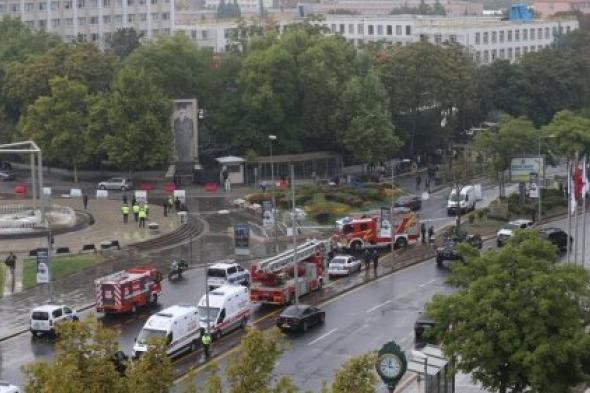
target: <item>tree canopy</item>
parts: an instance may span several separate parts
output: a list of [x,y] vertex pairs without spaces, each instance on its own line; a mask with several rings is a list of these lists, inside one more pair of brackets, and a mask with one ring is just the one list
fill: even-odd
[[568,391],[570,387],[588,379],[588,358],[590,339],[584,329],[588,323],[589,275],[584,268],[570,264],[564,265],[556,264],[557,250],[551,243],[539,239],[537,232],[517,232],[507,246],[497,251],[489,251],[454,265],[449,282],[458,289],[452,295],[436,295],[428,305],[427,312],[437,323],[435,330],[447,357],[454,360],[457,369],[470,374],[487,389],[498,393],[534,391],[542,393],[556,393]]

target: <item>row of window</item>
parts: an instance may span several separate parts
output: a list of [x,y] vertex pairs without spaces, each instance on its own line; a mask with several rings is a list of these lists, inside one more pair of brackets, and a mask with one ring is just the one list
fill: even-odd
[[[546,39],[550,39],[558,34],[562,34],[564,31],[563,26],[560,25],[559,27],[555,26],[551,29],[548,27],[528,28],[503,31],[484,32],[482,33],[479,32],[475,33],[475,45],[482,44],[496,43],[512,42],[514,36],[514,41],[519,42],[522,35],[522,41],[530,41]],[[568,34],[571,30],[571,26],[566,26],[566,31]]]
[[[93,33],[87,34],[81,33],[76,36],[72,35],[67,35],[64,37],[66,41],[72,42],[80,39],[87,42],[96,42],[100,41],[100,35],[97,33]],[[161,36],[166,36],[170,35],[170,29],[166,28],[167,29],[153,29],[151,32],[154,37]],[[102,34],[103,40],[108,42],[112,38],[112,33],[106,32]],[[141,30],[140,33],[146,38],[148,34],[148,30]]]
[[517,60],[521,58],[521,56],[530,52],[534,52],[542,50],[544,46],[542,45],[530,45],[532,46],[527,46],[512,48],[502,49],[496,50],[498,49],[480,51],[476,51],[474,55],[474,59],[477,64],[486,64],[492,62],[497,59]]
[[[367,35],[378,35],[382,36],[384,35],[393,36],[395,26],[395,35],[400,36],[405,34],[407,36],[411,35],[411,25],[379,25],[367,24]],[[355,34],[355,24],[339,24],[331,24],[330,26],[327,24],[322,25],[335,34],[346,34],[346,26],[348,34]],[[356,24],[356,35],[365,35],[364,24]]]
[[[146,5],[149,1],[152,5],[156,5],[160,2],[169,4],[170,0],[54,0],[49,2],[43,1],[37,3],[33,2],[28,2],[24,3],[24,12],[32,12],[38,9],[40,11],[46,11],[49,3],[50,9],[54,11],[61,9],[72,9],[75,3],[78,9],[89,8],[98,8],[100,2],[103,8],[108,8],[112,6],[117,7],[122,7],[125,1],[128,6],[140,5]],[[0,4],[0,13],[10,12],[11,13],[20,13],[21,11],[20,3],[13,3],[9,4]]]
[[[63,19],[51,19],[51,26],[55,28],[62,26],[74,26],[74,18],[65,18]],[[99,16],[94,16],[92,17],[78,17],[78,26],[95,25],[99,23]],[[103,24],[122,24],[124,16],[122,15],[115,15],[113,16],[107,15],[103,17]],[[143,22],[147,22],[148,14],[131,14],[127,15],[127,23],[133,23],[136,21]],[[37,24],[35,27],[35,21],[24,21],[29,27],[33,28],[37,27],[44,30],[47,26],[47,22],[45,19],[37,20]],[[152,21],[156,21],[160,20],[165,21],[169,20],[169,13],[152,13],[151,16]]]

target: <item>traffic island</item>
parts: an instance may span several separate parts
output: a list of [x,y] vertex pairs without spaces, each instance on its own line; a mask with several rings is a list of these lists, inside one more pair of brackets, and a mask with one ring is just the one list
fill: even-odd
[[[58,280],[69,275],[80,272],[82,270],[106,262],[107,258],[101,254],[93,254],[82,254],[78,255],[53,257],[51,260],[51,272],[52,280]],[[36,286],[37,284],[36,280],[37,268],[36,259],[25,259],[24,261],[22,285],[24,290]]]

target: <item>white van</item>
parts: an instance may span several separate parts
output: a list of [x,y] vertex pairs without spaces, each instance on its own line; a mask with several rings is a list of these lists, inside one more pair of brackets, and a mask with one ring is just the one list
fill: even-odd
[[206,297],[204,294],[198,304],[201,328],[207,330],[207,315],[209,318],[209,325],[211,334],[214,338],[218,338],[227,332],[239,327],[244,328],[250,315],[250,304],[248,288],[242,286],[224,285],[214,290],[209,293],[209,308],[207,309]]
[[447,211],[449,215],[456,214],[459,209],[463,213],[470,211],[475,210],[477,197],[475,187],[471,185],[468,185],[463,187],[460,191],[459,196],[457,196],[456,188],[453,188],[449,196],[447,206]]
[[14,385],[11,384],[5,381],[1,381],[0,379],[0,393],[19,393],[20,391],[18,386]]
[[214,290],[214,289],[227,284],[240,285],[248,286],[250,282],[250,273],[233,260],[222,260],[208,267],[207,272],[207,285],[209,286],[209,290]]
[[182,304],[171,306],[153,315],[148,319],[136,340],[133,349],[133,357],[137,358],[147,350],[148,339],[152,337],[165,337],[168,346],[167,351],[167,356],[173,356],[186,351],[196,351],[201,337],[201,331],[199,320],[198,310],[196,306]]
[[44,334],[55,335],[55,327],[58,322],[63,321],[77,321],[78,319],[76,311],[69,307],[64,305],[47,304],[42,306],[37,307],[32,310],[30,316],[30,330],[33,336],[40,336]]

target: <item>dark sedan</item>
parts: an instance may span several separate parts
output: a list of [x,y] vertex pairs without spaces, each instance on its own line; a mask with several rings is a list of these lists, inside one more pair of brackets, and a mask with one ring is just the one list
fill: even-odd
[[293,305],[288,307],[281,312],[276,321],[276,325],[283,331],[306,331],[312,326],[323,323],[325,320],[325,312],[313,306],[305,305],[299,304],[301,305]]
[[[539,231],[540,238],[549,241],[557,247],[559,251],[563,253],[567,251],[567,238],[568,236],[566,232],[559,228],[540,228]],[[572,247],[573,241],[573,237],[570,236],[570,248]]]
[[459,233],[447,239],[442,246],[436,249],[436,262],[438,266],[442,266],[444,260],[463,260],[463,257],[458,252],[457,248],[459,244],[466,243],[477,249],[481,249],[484,244],[480,235],[474,234]]
[[395,207],[404,207],[408,208],[413,211],[416,211],[421,209],[422,205],[422,201],[420,197],[415,195],[404,195],[406,196],[402,196],[395,201]]

